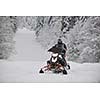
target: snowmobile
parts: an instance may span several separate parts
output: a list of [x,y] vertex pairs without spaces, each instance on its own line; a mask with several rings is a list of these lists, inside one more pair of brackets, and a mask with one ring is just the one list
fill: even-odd
[[39,73],[43,73],[47,71],[52,71],[54,73],[60,73],[67,74],[67,70],[71,69],[70,68],[69,64],[66,63],[66,67],[64,63],[65,63],[63,60],[63,56],[59,53],[61,52],[58,48],[53,47],[47,51],[52,53],[51,56],[50,60],[47,61],[47,65],[41,68],[39,72]]

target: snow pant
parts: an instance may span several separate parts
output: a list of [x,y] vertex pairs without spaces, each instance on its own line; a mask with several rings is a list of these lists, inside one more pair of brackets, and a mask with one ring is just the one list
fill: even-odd
[[63,58],[59,58],[59,62],[62,66],[66,67],[67,63],[65,59],[65,57],[61,57]]

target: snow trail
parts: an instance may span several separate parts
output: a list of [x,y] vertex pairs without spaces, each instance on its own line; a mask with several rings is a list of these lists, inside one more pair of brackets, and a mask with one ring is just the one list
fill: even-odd
[[19,29],[16,34],[15,38],[14,39],[16,42],[15,47],[16,51],[16,55],[14,55],[9,59],[16,61],[40,61],[46,59],[47,55],[48,55],[46,51],[39,45],[40,44],[36,42],[35,37],[34,31],[30,31],[26,29]]
[[98,63],[88,63],[82,64],[71,62],[69,62],[70,66],[71,66],[71,70],[68,71],[68,75],[57,74],[47,73],[43,74],[39,74],[39,69],[46,64],[46,62],[49,58],[50,55],[36,42],[34,32],[30,31],[29,31],[26,29],[21,29],[23,30],[18,30],[15,37],[16,45],[16,49],[17,53],[16,55],[12,55],[8,61],[2,60],[0,62],[0,82],[28,82],[26,83],[35,82],[61,82],[59,83],[66,82],[100,82],[100,64]]
[[51,82],[55,82],[53,83],[57,82],[62,83],[66,82],[68,83],[72,82],[70,83],[77,82],[81,83],[83,82],[87,83],[94,82],[100,82],[100,73],[99,75],[100,71],[100,64],[79,64],[71,62],[70,61],[71,69],[72,70],[68,71],[68,75],[58,74],[49,73],[41,74],[38,73],[41,65],[42,67],[44,64],[43,62],[39,62],[25,61],[27,62],[23,61],[13,61],[15,62],[8,61],[10,62],[6,61],[0,61],[0,82],[24,82],[28,83],[35,82],[47,82],[45,83]]

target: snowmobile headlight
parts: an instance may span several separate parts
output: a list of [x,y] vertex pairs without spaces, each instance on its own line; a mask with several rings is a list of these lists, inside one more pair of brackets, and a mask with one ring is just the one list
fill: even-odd
[[57,57],[58,55],[58,53],[53,53],[52,55],[53,57]]

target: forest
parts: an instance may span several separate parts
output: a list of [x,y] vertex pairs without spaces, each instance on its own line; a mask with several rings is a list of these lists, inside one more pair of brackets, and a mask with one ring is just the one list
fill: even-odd
[[10,57],[11,53],[14,53],[14,46],[16,42],[13,39],[18,29],[26,28],[32,31],[35,31],[35,34],[37,42],[41,44],[45,49],[47,49],[54,45],[60,37],[67,46],[67,57],[69,61],[79,62],[80,63],[89,62],[91,63],[100,62],[100,17],[98,16],[0,16],[0,59],[7,59]]

